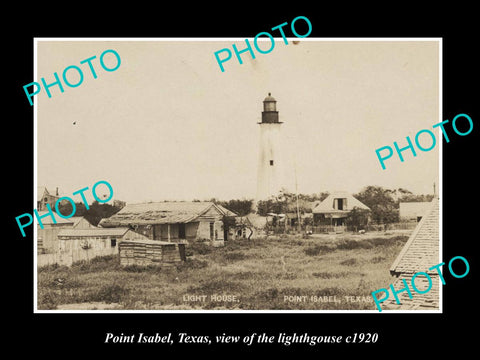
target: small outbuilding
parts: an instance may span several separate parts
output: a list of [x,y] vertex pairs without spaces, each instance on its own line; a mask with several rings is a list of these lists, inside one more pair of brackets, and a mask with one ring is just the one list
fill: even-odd
[[131,265],[146,266],[155,265],[165,267],[177,265],[186,260],[185,248],[185,244],[160,241],[156,240],[141,240],[131,241],[130,240],[120,242],[119,247],[120,265],[125,266]]
[[55,218],[56,223],[53,222],[52,216],[47,216],[49,211],[38,211],[43,226],[43,230],[37,222],[37,253],[41,254],[44,253],[55,253],[58,249],[58,233],[64,229],[95,229],[96,227],[90,223],[87,219],[81,216],[77,216],[66,219],[59,216],[56,212],[52,211],[51,212]]
[[63,229],[58,232],[58,252],[68,253],[79,250],[92,250],[103,255],[109,255],[118,253],[118,244],[122,241],[145,240],[148,238],[127,228],[93,228],[89,229]]

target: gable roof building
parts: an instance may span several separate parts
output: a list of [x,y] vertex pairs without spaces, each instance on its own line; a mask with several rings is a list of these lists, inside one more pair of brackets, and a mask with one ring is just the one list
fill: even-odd
[[237,215],[233,212],[223,207],[212,202],[154,202],[150,203],[128,204],[117,213],[109,218],[102,219],[99,225],[103,227],[113,227],[126,226],[132,228],[154,240],[199,239],[219,240],[224,238],[224,232],[222,220],[224,216],[229,216],[233,217]]
[[212,202],[154,202],[148,203],[129,204],[109,218],[102,219],[100,223],[101,227],[111,227],[135,225],[148,225],[163,224],[186,223],[192,222],[197,220],[204,215],[211,213],[222,216],[236,216],[236,214],[225,208]]
[[354,208],[358,208],[366,210],[370,210],[370,208],[365,205],[358,200],[349,193],[342,191],[337,191],[330,194],[319,204],[313,209],[313,214],[335,214],[342,215],[349,212]]
[[[427,270],[441,262],[439,254],[440,243],[439,230],[439,202],[438,198],[434,198],[430,204],[430,206],[426,213],[422,218],[390,268],[391,275],[397,277],[396,281],[392,284],[395,289],[398,290],[404,287],[402,279],[405,279],[411,289],[411,280],[414,274],[418,272],[424,272],[428,274],[432,280],[432,286],[430,290],[424,294],[420,294],[412,290],[412,300],[405,291],[399,295],[401,305],[397,304],[393,297],[385,301],[384,309],[390,309],[413,310],[417,309],[428,310],[435,310],[439,309],[439,283],[440,279],[436,270]],[[429,286],[428,279],[422,275],[415,278],[415,286],[421,291],[425,291]]]
[[57,200],[58,200],[60,196],[58,194],[58,189],[57,187],[55,192],[51,192],[44,186],[37,186],[37,211],[41,211],[46,209],[46,204],[49,204],[52,209],[54,209],[55,204]]
[[330,194],[319,204],[312,210],[315,224],[322,223],[324,224],[329,223],[332,225],[344,225],[346,219],[351,211],[355,208],[366,210],[370,210],[370,208],[363,204],[349,193],[344,191],[338,191]]

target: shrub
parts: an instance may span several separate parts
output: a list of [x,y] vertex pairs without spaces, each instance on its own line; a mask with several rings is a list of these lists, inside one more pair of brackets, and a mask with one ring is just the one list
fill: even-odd
[[55,310],[57,307],[57,301],[55,295],[49,292],[45,293],[38,297],[38,303],[37,305],[38,309],[45,310]]
[[189,269],[200,269],[204,268],[208,266],[208,261],[204,260],[192,259],[187,259],[186,261],[181,264],[177,266],[177,271],[181,271]]
[[313,275],[312,276],[319,278],[326,279],[337,278],[341,278],[345,277],[349,275],[349,273],[345,272],[315,272],[311,274]]
[[379,263],[385,260],[386,258],[382,256],[375,256],[377,257],[373,257],[370,261],[373,263]]
[[246,258],[245,254],[241,252],[236,252],[236,251],[234,252],[228,252],[223,255],[224,259],[228,261],[235,261],[242,260]]
[[97,301],[109,303],[117,303],[121,301],[124,296],[128,295],[129,289],[125,288],[124,285],[114,284],[106,285],[101,286],[97,292],[92,295],[90,301]]
[[186,290],[191,292],[195,292],[199,294],[206,295],[229,293],[232,294],[243,290],[243,285],[237,282],[230,281],[219,279],[215,280],[211,280],[203,282],[196,286],[191,286]]
[[305,254],[311,256],[315,256],[320,254],[324,254],[333,251],[334,249],[330,247],[325,245],[316,244],[312,246],[310,246],[304,249]]
[[188,251],[188,253],[193,255],[197,254],[202,255],[208,254],[215,250],[214,249],[214,248],[208,244],[202,243],[204,242],[200,242],[196,241],[198,242],[193,242],[190,244],[186,246],[186,251]]
[[345,260],[339,263],[342,265],[351,266],[352,266],[357,264],[357,260],[355,258],[351,258],[346,260]]

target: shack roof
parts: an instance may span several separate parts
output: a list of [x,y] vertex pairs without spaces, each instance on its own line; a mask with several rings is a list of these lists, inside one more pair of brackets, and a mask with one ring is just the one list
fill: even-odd
[[100,225],[104,227],[125,226],[132,224],[143,225],[183,223],[191,222],[213,208],[219,215],[226,216],[237,216],[234,212],[212,202],[153,202],[151,203],[128,204],[117,213],[109,218],[101,220]]
[[[342,191],[337,191],[330,194],[318,205],[314,208],[312,212],[317,214],[326,213],[332,213],[337,212],[342,213],[346,213],[350,211],[355,207],[366,210],[370,210],[370,208],[365,205],[358,200],[349,193]],[[334,200],[338,198],[339,199],[347,199],[346,205],[344,205],[344,210],[338,210],[334,208]]]

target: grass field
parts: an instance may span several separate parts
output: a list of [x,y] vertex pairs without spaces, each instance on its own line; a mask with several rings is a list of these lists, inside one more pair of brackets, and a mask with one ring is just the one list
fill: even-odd
[[388,270],[409,236],[404,235],[379,233],[361,235],[347,235],[323,236],[307,239],[292,236],[271,238],[253,241],[239,240],[228,242],[225,247],[216,248],[200,243],[195,243],[187,246],[187,260],[184,264],[171,268],[129,266],[121,267],[117,256],[96,258],[89,262],[77,262],[70,267],[60,266],[47,266],[38,269],[38,309],[145,309],[149,310],[176,309],[292,310],[374,310],[375,306],[370,293],[393,282]]

